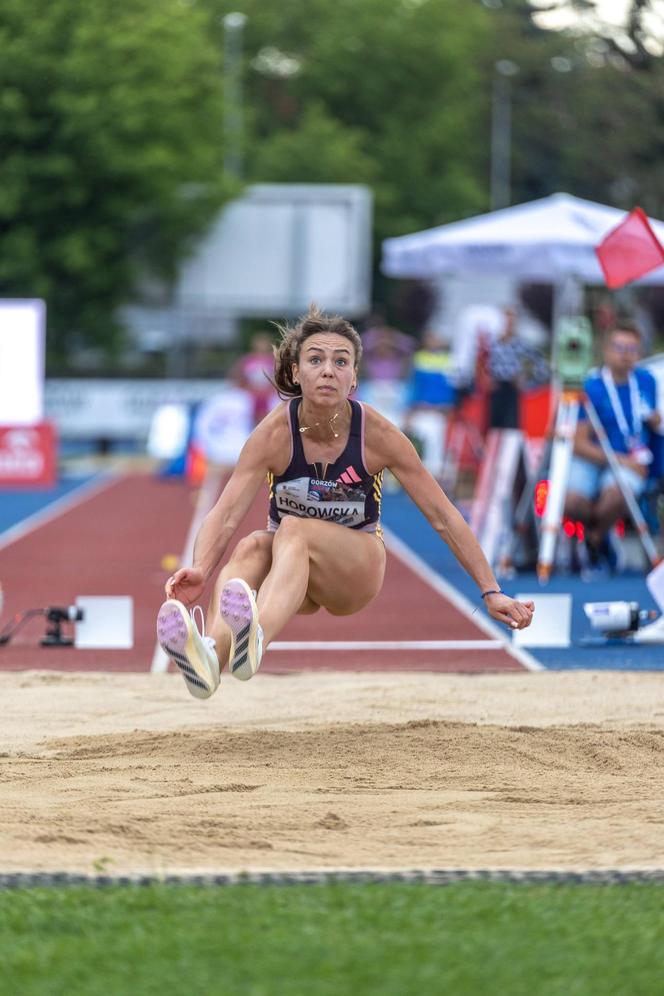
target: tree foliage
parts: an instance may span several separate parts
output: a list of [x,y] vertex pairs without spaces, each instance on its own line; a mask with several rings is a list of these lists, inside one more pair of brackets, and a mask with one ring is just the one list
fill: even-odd
[[[560,190],[627,209],[638,203],[655,216],[664,216],[664,191],[660,181],[664,116],[664,60],[652,45],[649,53],[644,46],[645,18],[655,16],[648,0],[633,0],[624,27],[619,30],[595,19],[593,31],[546,31],[533,23],[534,6],[524,0],[503,0],[501,7],[493,12],[501,57],[511,59],[520,68],[511,83],[513,122],[513,202],[521,202]],[[595,3],[583,0],[584,9],[595,9]],[[571,5],[551,2],[550,7]]]
[[[664,138],[664,58],[651,37],[656,8],[652,0],[632,0],[625,29],[544,30],[538,19],[544,0],[237,0],[0,0],[0,294],[45,297],[52,339],[61,350],[81,339],[107,341],[115,326],[114,315],[146,270],[168,278],[227,196],[239,190],[223,172],[223,15],[238,9],[246,15],[243,52],[246,182],[359,182],[371,185],[375,200],[374,242],[377,258],[383,238],[458,219],[489,208],[491,97],[498,62],[510,59],[519,69],[511,79],[513,204],[560,190],[629,209],[637,202],[655,216],[664,216],[664,191],[659,178]],[[550,0],[549,5],[591,10],[595,0]]]
[[280,0],[279,4],[256,0],[207,0],[219,15],[235,8],[246,14],[246,103],[249,117],[247,158],[249,179],[260,181],[370,182],[376,198],[376,238],[403,233],[425,223],[434,224],[472,213],[486,204],[485,161],[482,150],[486,118],[478,58],[489,26],[486,9],[473,0],[334,0]]
[[0,294],[45,297],[49,311],[49,345],[60,352],[83,341],[110,342],[116,329],[115,310],[130,295],[136,273],[144,266],[169,276],[194,235],[198,234],[226,195],[221,180],[221,117],[220,54],[210,34],[206,15],[175,0],[65,0],[0,0]]
[[[512,129],[512,204],[561,191],[627,208],[638,202],[653,214],[664,214],[664,191],[658,178],[663,138],[664,60],[646,40],[654,13],[650,0],[632,0],[625,26],[619,32],[595,20],[596,30],[547,31],[537,20],[545,0],[335,0],[281,0],[278,5],[259,0],[205,0],[220,14],[237,5],[246,15],[246,104],[249,116],[247,160],[250,179],[265,181],[314,179],[329,182],[353,180],[372,184],[376,206],[375,241],[378,252],[382,238],[462,218],[489,208],[491,101],[499,61],[510,60],[518,69],[511,81]],[[566,0],[569,7],[594,9],[594,0]]]

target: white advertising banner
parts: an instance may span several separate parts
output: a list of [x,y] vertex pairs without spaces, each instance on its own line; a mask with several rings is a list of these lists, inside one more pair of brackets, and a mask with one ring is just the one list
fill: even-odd
[[154,414],[161,406],[173,404],[193,405],[228,391],[226,383],[218,380],[152,380],[55,379],[45,381],[45,408],[47,417],[55,423],[62,439],[81,440],[104,438],[112,440],[147,440]]

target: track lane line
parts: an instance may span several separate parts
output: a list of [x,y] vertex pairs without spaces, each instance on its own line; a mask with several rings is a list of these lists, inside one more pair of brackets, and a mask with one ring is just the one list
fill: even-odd
[[380,651],[415,650],[504,650],[504,642],[500,640],[435,640],[431,641],[327,641],[279,641],[269,644],[267,651]]
[[469,600],[437,573],[423,560],[390,530],[384,527],[383,530],[387,549],[417,576],[441,596],[452,604],[476,626],[501,643],[502,649],[517,660],[526,669],[532,671],[544,671],[545,667],[524,649],[512,646],[511,641],[507,640],[498,625],[482,614],[477,614],[477,609]]

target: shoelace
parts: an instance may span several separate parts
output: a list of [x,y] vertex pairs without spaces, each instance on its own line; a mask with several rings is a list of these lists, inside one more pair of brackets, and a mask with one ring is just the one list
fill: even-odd
[[[202,640],[207,646],[216,651],[216,641],[210,636],[205,636],[205,618],[203,610],[201,606],[197,604],[190,612],[193,625],[197,630]],[[200,623],[197,622],[196,612],[200,612]]]
[[[257,637],[259,659],[263,653],[263,648],[264,636],[262,628],[259,624],[257,628]],[[257,590],[251,589],[252,594],[255,600],[257,597]]]
[[[196,605],[193,609],[190,610],[192,621],[202,639],[205,638],[205,619],[203,610],[200,605]],[[200,624],[197,623],[196,614],[197,610],[200,614]]]

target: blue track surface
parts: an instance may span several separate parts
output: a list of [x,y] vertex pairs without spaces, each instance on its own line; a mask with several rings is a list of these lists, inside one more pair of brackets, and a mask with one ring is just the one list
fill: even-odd
[[32,515],[40,511],[56,500],[61,498],[78,488],[91,478],[91,474],[85,477],[68,477],[61,480],[52,488],[36,490],[22,489],[0,490],[0,534],[6,530]]
[[[599,646],[582,646],[580,640],[593,635],[583,609],[584,601],[637,601],[641,609],[658,609],[645,584],[645,576],[641,574],[626,574],[586,583],[576,576],[554,576],[545,587],[541,587],[534,573],[521,573],[511,580],[501,580],[501,587],[509,594],[542,592],[547,594],[570,593],[572,597],[572,645],[568,648],[528,648],[531,655],[548,669],[664,670],[664,646],[615,643]],[[384,495],[383,514],[384,524],[434,570],[474,603],[478,602],[477,588],[410,499],[401,493]]]

